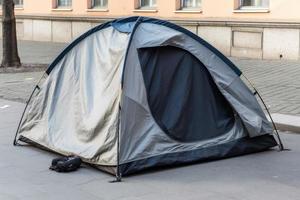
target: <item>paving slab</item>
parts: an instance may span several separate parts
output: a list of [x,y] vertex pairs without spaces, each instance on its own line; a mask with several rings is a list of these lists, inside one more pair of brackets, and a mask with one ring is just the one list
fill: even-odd
[[196,200],[202,199],[213,200],[251,200],[255,199],[274,200],[295,200],[300,199],[300,161],[299,157],[300,151],[300,135],[285,132],[281,132],[283,142],[291,151],[278,152],[276,148],[265,152],[216,161],[153,171],[149,171],[132,176],[125,177],[122,183],[109,183],[114,177],[98,170],[85,166],[76,172],[63,174],[48,170],[51,160],[58,155],[29,146],[15,147],[11,144],[24,106],[22,103],[0,99],[0,200],[63,200],[67,199],[80,200],[108,200],[112,199],[119,200],[158,199],[175,200],[179,199]]
[[[47,64],[51,63],[54,58],[64,49],[67,44],[65,43],[44,42],[30,41],[18,41],[18,50],[20,58],[22,63],[31,64]],[[0,60],[2,60],[2,40],[0,40]]]
[[240,68],[243,73],[253,84],[258,90],[272,113],[277,113],[291,115],[295,115],[300,116],[300,61],[276,60],[257,60],[253,59],[231,58],[232,61]]
[[14,73],[0,73],[0,98],[21,102],[25,103],[28,99],[33,89],[38,82],[42,76],[44,72],[38,71],[40,72],[36,72]]

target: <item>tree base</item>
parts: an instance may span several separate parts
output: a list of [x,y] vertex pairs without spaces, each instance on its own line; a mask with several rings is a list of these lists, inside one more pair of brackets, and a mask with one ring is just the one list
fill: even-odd
[[22,66],[20,62],[16,61],[17,62],[9,63],[1,63],[0,67],[3,68],[18,68]]
[[47,64],[23,64],[20,66],[14,66],[6,67],[0,66],[0,73],[15,73],[32,72],[41,72],[46,70],[48,66]]

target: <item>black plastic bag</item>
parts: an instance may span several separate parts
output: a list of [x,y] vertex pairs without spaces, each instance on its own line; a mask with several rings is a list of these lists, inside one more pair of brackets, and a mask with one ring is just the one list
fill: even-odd
[[82,162],[81,158],[77,156],[69,156],[67,157],[62,157],[53,159],[52,162],[51,166],[48,168],[51,170],[53,170],[57,172],[69,172],[76,171],[80,166]]

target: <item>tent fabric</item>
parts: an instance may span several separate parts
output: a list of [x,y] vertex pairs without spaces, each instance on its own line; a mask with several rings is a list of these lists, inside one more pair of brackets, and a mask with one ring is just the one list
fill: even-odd
[[71,152],[82,157],[91,163],[105,165],[116,165],[117,146],[116,139],[116,128],[118,125],[118,114],[121,90],[120,84],[121,74],[127,44],[129,39],[129,35],[116,31],[114,28],[110,27],[87,38],[70,51],[65,56],[52,71],[47,80],[42,86],[41,89],[34,99],[32,104],[28,109],[28,113],[24,121],[20,130],[21,135],[31,140],[56,151],[64,154]]
[[242,73],[238,67],[234,65],[231,61],[218,50],[210,44],[197,35],[188,30],[184,29],[184,28],[170,22],[152,18],[143,18],[143,22],[148,23],[157,24],[165,26],[178,31],[179,32],[183,33],[188,36],[192,38],[196,41],[204,46],[211,51],[219,58],[224,62],[225,62],[228,67],[232,69],[239,77]]
[[148,168],[156,168],[168,166],[172,167],[181,165],[186,164],[192,164],[197,162],[210,161],[222,158],[226,158],[258,152],[266,150],[276,145],[276,141],[275,141],[273,136],[269,135],[264,135],[251,138],[245,137],[222,144],[211,146],[190,151],[174,152],[166,154],[163,154],[147,158],[126,163],[120,166],[122,174],[129,175],[137,172],[142,171]]
[[[202,62],[208,70],[216,84],[221,92],[244,121],[246,127],[249,131],[250,136],[257,136],[264,132],[272,132],[273,130],[263,112],[255,97],[247,86],[242,81],[239,76],[235,71],[228,67],[227,62],[226,63],[220,58],[216,56],[216,54],[201,43],[199,43],[192,38],[182,33],[167,27],[160,27],[160,25],[149,23],[142,23],[137,29],[133,41],[129,44],[134,45],[133,52],[136,49],[149,47],[166,46],[166,45],[173,46],[186,50],[192,54]],[[235,96],[235,93],[238,89],[239,91]],[[126,68],[129,65],[125,65]]]
[[[272,129],[264,114],[255,98],[251,92],[240,79],[238,75],[232,70],[220,59],[207,48],[186,35],[170,28],[150,23],[142,23],[137,28],[128,50],[128,58],[126,61],[124,71],[124,83],[122,97],[120,147],[120,162],[121,164],[173,152],[189,151],[200,148],[217,145],[238,139],[247,136],[253,137],[268,133],[272,133]],[[159,46],[174,46],[190,52],[203,63],[209,72],[220,91],[236,112],[235,119],[235,123],[229,131],[218,137],[208,140],[189,143],[184,143],[176,142],[165,134],[153,118],[148,103],[147,94],[139,59],[137,49],[153,47]],[[233,93],[231,86],[234,82],[244,89],[240,94],[231,96],[227,93]],[[138,117],[138,120],[130,120],[135,118]],[[256,109],[247,109],[252,107]],[[130,136],[131,140],[127,140]]]
[[261,151],[275,146],[276,142],[272,136],[273,128],[266,118],[255,97],[239,77],[241,73],[232,62],[204,40],[182,28],[165,21],[141,17],[131,17],[106,23],[90,30],[75,40],[55,59],[46,72],[47,76],[29,101],[22,122],[16,138],[65,155],[74,154],[80,156],[82,160],[110,173],[130,174],[151,167],[186,163],[227,157]]

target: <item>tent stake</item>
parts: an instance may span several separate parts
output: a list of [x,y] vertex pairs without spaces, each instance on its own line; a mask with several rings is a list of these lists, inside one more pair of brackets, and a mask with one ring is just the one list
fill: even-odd
[[113,183],[122,182],[122,177],[121,176],[116,174],[116,176],[114,180],[110,181],[110,183]]

